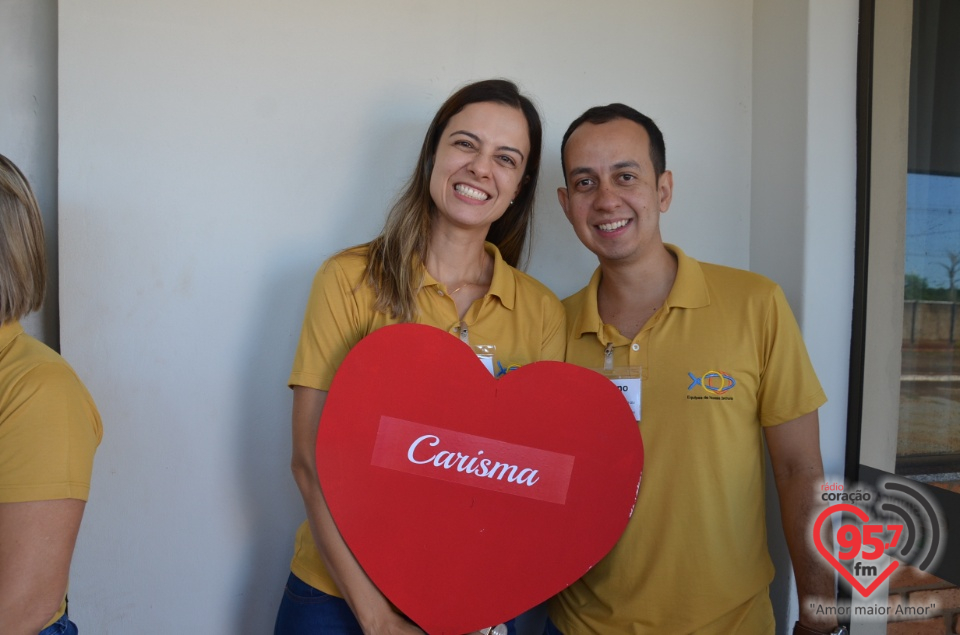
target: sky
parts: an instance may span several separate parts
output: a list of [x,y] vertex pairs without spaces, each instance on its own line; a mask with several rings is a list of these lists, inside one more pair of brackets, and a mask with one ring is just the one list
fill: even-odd
[[[960,255],[960,177],[910,173],[908,177],[907,198],[905,273],[919,275],[926,278],[931,287],[949,288],[949,283],[946,269],[941,265],[949,263],[947,254],[952,251]],[[956,282],[960,289],[960,271],[957,272]]]

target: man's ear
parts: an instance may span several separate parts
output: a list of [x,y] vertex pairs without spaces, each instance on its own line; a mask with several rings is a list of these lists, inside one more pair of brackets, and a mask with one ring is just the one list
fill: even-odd
[[568,192],[566,187],[558,187],[557,192],[558,200],[563,211],[568,220],[572,223],[570,212],[568,211],[569,207]]
[[673,188],[673,180],[671,171],[664,171],[658,180],[657,187],[659,203],[659,211],[663,213],[667,212],[670,206],[672,200]]

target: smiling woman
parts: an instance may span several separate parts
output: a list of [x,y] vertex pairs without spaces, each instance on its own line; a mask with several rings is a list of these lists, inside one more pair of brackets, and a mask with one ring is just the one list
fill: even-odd
[[276,621],[275,634],[391,632],[420,633],[420,629],[394,610],[351,553],[332,518],[317,477],[316,446],[318,424],[334,373],[350,349],[375,329],[401,322],[416,322],[440,328],[470,344],[495,347],[495,362],[508,366],[544,360],[562,360],[565,346],[563,309],[557,299],[546,287],[517,269],[530,231],[541,149],[541,122],[535,107],[510,81],[488,80],[466,85],[445,101],[429,125],[414,172],[388,216],[383,231],[372,242],[343,251],[322,265],[314,282],[289,383],[294,388],[292,469],[308,514],[297,535],[290,576]]
[[501,217],[519,193],[524,173],[525,157],[529,152],[527,123],[522,113],[515,108],[496,103],[484,102],[469,105],[451,119],[438,148],[430,181],[430,193],[438,212],[432,227],[433,241],[459,230],[471,230],[481,232],[484,239],[490,225]]
[[[442,149],[454,141],[441,142],[452,133],[461,144],[492,127],[501,127],[496,118],[475,123],[473,131],[464,131],[450,123],[470,107],[497,107],[498,112],[507,112],[509,119],[515,123],[517,113],[522,114],[526,124],[524,147],[529,148],[521,171],[520,188],[511,196],[512,204],[488,225],[486,240],[497,247],[505,263],[513,267],[519,266],[531,228],[541,155],[542,129],[539,114],[530,100],[520,94],[513,83],[502,80],[488,80],[468,85],[456,92],[442,105],[429,126],[413,174],[389,214],[380,236],[370,243],[371,256],[365,273],[376,292],[376,309],[411,322],[416,312],[414,297],[420,283],[416,267],[426,262],[434,224],[445,197],[435,198],[433,182]],[[477,266],[478,260],[470,259],[468,265],[483,277],[483,266]],[[444,276],[449,283],[449,271],[438,272],[435,265],[431,272]],[[478,280],[475,276],[461,274],[461,280]],[[477,247],[475,234],[470,240]],[[480,265],[487,261],[481,254]],[[437,253],[438,245],[433,245],[433,252]]]

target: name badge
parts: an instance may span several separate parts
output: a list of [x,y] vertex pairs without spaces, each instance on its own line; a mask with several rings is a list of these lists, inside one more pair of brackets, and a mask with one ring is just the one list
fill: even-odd
[[608,345],[605,351],[605,368],[598,371],[613,382],[627,401],[635,418],[639,422],[641,418],[642,370],[640,366],[626,366],[614,367],[612,363],[613,357],[613,345]]
[[484,366],[491,374],[495,376],[495,373],[493,355],[490,353],[478,353],[477,355],[478,359],[482,362]]
[[[496,378],[496,374],[494,364],[494,357],[496,350],[496,346],[491,344],[485,344],[470,346],[486,369]],[[460,340],[470,347],[468,327],[465,323],[460,326]]]
[[641,393],[642,381],[640,377],[611,377],[611,381],[616,385],[630,406],[636,420],[640,422],[641,416]]

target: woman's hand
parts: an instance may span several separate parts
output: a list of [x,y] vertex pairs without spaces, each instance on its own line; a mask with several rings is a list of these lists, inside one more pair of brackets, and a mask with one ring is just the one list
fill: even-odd
[[474,632],[468,635],[507,635],[508,631],[506,624],[501,623],[494,626],[479,630]]
[[395,612],[391,609],[388,615],[384,615],[382,620],[377,621],[368,625],[361,624],[366,635],[424,635],[423,631],[411,622]]

